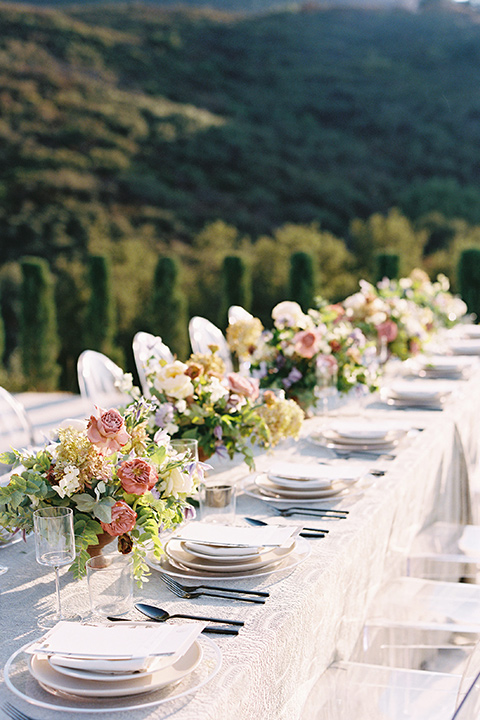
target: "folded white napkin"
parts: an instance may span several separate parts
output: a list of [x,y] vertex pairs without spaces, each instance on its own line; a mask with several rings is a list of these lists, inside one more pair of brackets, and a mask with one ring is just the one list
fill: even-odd
[[191,522],[185,526],[174,536],[178,539],[211,545],[245,547],[275,546],[280,547],[291,542],[301,528],[290,526],[277,526],[271,525],[260,527],[240,527],[224,525],[213,523]]
[[128,659],[168,655],[186,652],[207,624],[201,623],[178,625],[119,623],[92,625],[72,622],[60,621],[42,637],[27,648],[26,652],[32,654],[55,654],[88,658]]

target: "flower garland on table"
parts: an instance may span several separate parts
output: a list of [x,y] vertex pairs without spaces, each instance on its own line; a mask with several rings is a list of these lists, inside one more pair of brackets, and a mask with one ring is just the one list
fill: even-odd
[[160,433],[151,441],[146,432],[149,405],[142,398],[130,405],[123,415],[115,409],[103,410],[98,408],[87,422],[71,421],[58,429],[58,438],[40,450],[5,452],[0,457],[0,461],[17,469],[12,475],[8,485],[0,488],[0,526],[12,531],[18,528],[29,533],[33,528],[33,511],[38,508],[52,506],[71,507],[74,513],[74,526],[77,556],[71,568],[76,577],[84,575],[89,546],[98,545],[102,533],[118,538],[118,550],[125,555],[133,551],[135,578],[140,585],[149,573],[144,557],[151,548],[158,559],[164,551],[158,533],[163,529],[174,528],[188,517],[192,510],[186,498],[195,488],[196,477],[202,474],[202,466],[174,453],[167,433]]
[[148,361],[146,375],[152,400],[149,427],[151,434],[163,429],[175,438],[197,438],[200,456],[205,459],[214,455],[233,458],[236,453],[242,454],[246,463],[253,469],[253,451],[256,442],[267,446],[272,444],[268,426],[258,412],[256,402],[259,396],[259,382],[232,372],[225,375],[225,365],[215,351],[208,355],[193,354],[186,363],[175,360],[172,364],[153,358]]

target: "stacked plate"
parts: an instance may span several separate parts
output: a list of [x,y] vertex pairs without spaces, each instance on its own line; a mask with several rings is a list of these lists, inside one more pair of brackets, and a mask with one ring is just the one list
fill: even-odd
[[296,501],[304,503],[313,503],[322,499],[340,497],[348,493],[350,486],[365,474],[365,467],[359,464],[345,463],[338,465],[331,465],[281,462],[272,464],[269,471],[256,477],[253,485],[245,489],[246,494],[265,499],[276,499]]
[[[198,637],[204,625],[164,625],[140,623],[116,624],[97,626],[61,622],[42,638],[27,649],[29,672],[45,690],[51,694],[79,698],[116,698],[151,693],[176,684],[192,673],[201,664],[203,651]],[[104,647],[112,648],[109,655],[100,655]]]
[[388,404],[397,407],[415,407],[429,409],[437,409],[441,408],[443,404],[452,391],[453,386],[431,379],[424,380],[399,381],[392,384],[391,386],[383,388],[380,393],[383,400]]
[[449,343],[449,347],[450,351],[456,355],[480,355],[480,338],[476,337],[474,338],[470,337],[465,339],[451,340]]
[[462,378],[468,369],[472,367],[472,356],[454,355],[450,356],[436,355],[434,356],[418,358],[417,365],[419,369],[419,373],[425,377],[434,379],[438,378],[455,379]]
[[392,450],[406,434],[407,429],[397,426],[364,421],[360,423],[339,422],[324,430],[310,436],[310,440],[319,444],[335,450],[354,453],[361,452],[383,453]]
[[302,538],[298,537],[301,527],[272,525],[253,528],[227,526],[213,524],[202,533],[188,532],[188,526],[196,530],[209,525],[205,523],[192,523],[182,530],[182,535],[170,539],[165,546],[165,554],[158,563],[150,559],[149,564],[169,574],[184,577],[197,577],[227,579],[263,575],[293,567],[306,557],[308,544]]

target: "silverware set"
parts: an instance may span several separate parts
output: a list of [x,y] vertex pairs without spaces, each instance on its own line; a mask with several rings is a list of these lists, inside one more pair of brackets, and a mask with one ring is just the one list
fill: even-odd
[[283,517],[289,517],[293,515],[307,515],[325,519],[329,518],[338,520],[347,518],[350,511],[331,508],[321,508],[293,506],[286,508],[279,508],[268,503],[265,504],[275,512]]
[[169,590],[178,597],[190,599],[204,595],[260,604],[264,604],[269,596],[269,592],[244,590],[242,589],[224,588],[216,586],[203,585],[187,586],[180,583],[171,577],[165,574],[161,574],[161,578]]

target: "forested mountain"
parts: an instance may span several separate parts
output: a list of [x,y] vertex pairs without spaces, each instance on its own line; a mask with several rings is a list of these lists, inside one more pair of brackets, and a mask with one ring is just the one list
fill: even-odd
[[[309,238],[323,248],[324,278],[331,298],[350,288],[346,272],[354,279],[368,260],[365,242],[373,233],[351,223],[397,207],[412,222],[436,210],[446,219],[458,218],[480,226],[480,29],[478,14],[464,7],[417,13],[395,10],[316,9],[310,6],[260,14],[230,14],[209,10],[166,10],[153,5],[84,3],[49,9],[0,2],[0,268],[26,254],[46,257],[63,283],[63,292],[82,301],[82,264],[90,253],[110,255],[115,264],[119,322],[125,346],[130,342],[159,252],[174,251],[190,269],[187,278],[191,307],[202,313],[219,282],[214,274],[227,250],[257,252],[256,302],[265,310],[282,290],[281,273],[262,276],[271,247],[302,247]],[[459,227],[445,227],[438,218],[422,231],[428,251],[445,248]],[[343,248],[336,254],[333,235],[319,237],[318,230],[335,234]],[[356,269],[343,243],[358,254]],[[73,311],[63,304],[65,330]],[[10,283],[14,273],[9,264],[3,275]],[[275,293],[267,293],[268,282],[276,282]],[[360,261],[358,237],[362,238],[363,255]],[[330,258],[341,258],[336,265],[327,266]],[[209,262],[198,261],[202,251]]]
[[287,222],[305,223],[318,220],[325,228],[344,235],[352,218],[400,204],[409,215],[433,208],[436,194],[446,195],[451,208],[442,200],[442,209],[480,222],[480,99],[480,26],[469,15],[341,10],[282,13],[241,18],[225,15],[171,12],[140,6],[81,6],[67,12],[23,10],[0,4],[0,68],[2,75],[0,150],[1,236],[16,242],[3,248],[0,259],[35,249],[36,238],[56,244],[54,225],[62,224],[63,244],[80,246],[98,219],[132,223],[137,229],[147,222],[163,237],[188,237],[209,221],[220,218],[255,236]]

